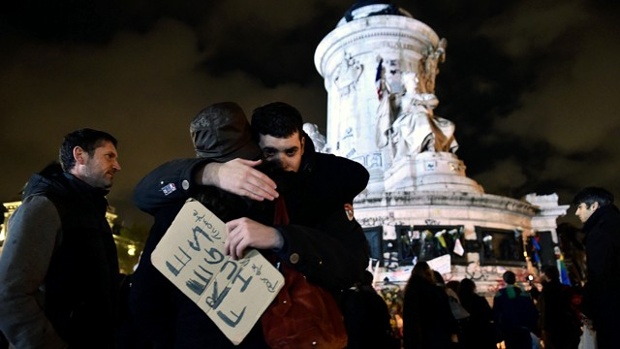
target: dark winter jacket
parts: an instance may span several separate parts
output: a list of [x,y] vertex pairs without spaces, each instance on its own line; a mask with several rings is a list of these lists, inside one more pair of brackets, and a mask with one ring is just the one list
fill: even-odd
[[[354,220],[350,221],[346,216],[344,203],[352,203],[354,197],[364,190],[368,182],[369,174],[363,165],[351,160],[330,154],[316,153],[310,142],[307,141],[300,170],[295,176],[287,177],[286,202],[291,225],[276,227],[284,237],[285,245],[278,255],[282,261],[295,260],[294,267],[314,282],[331,290],[342,290],[350,287],[359,280],[362,272],[366,269],[369,257],[369,247],[361,226]],[[190,197],[196,197],[205,187],[193,184],[193,179],[197,170],[209,160],[203,159],[183,159],[170,161],[158,167],[139,182],[134,191],[134,201],[137,207],[150,214],[154,214],[161,208],[173,204],[182,204]],[[270,224],[269,218],[261,223]]]
[[584,224],[583,229],[586,235],[585,240],[587,261],[587,281],[585,285],[582,306],[582,312],[593,321],[594,327],[598,329],[600,334],[605,337],[609,334],[615,341],[615,332],[620,326],[620,299],[618,295],[620,288],[620,213],[615,205],[607,205],[596,210]]
[[[41,345],[32,343],[40,335],[50,347],[52,339],[41,332],[48,326],[44,323],[49,321],[57,335],[72,348],[113,348],[115,344],[115,335],[120,277],[116,249],[111,229],[105,217],[107,208],[106,191],[94,188],[69,174],[57,172],[47,176],[34,175],[29,181],[24,193],[24,202],[11,219],[11,229],[6,248],[12,249],[3,262],[25,266],[22,275],[3,284],[8,288],[1,293],[15,301],[16,311],[22,316],[30,316],[26,321],[38,325],[19,335],[18,316],[2,313],[10,310],[10,306],[3,303],[1,313],[3,328],[9,338],[17,339],[16,346]],[[48,198],[55,207],[61,223],[57,226],[51,221],[42,221],[39,227],[34,222],[42,212],[38,210],[46,204],[37,198]],[[35,308],[30,306],[35,302],[40,305],[46,320],[33,312]],[[39,295],[26,289],[34,285],[34,280],[40,280]],[[32,236],[45,230],[44,239],[31,240]],[[28,260],[25,265],[19,262],[20,257]],[[30,301],[29,297],[36,298],[44,298]],[[30,202],[37,202],[37,209]]]
[[557,279],[549,281],[542,282],[543,288],[537,304],[540,311],[540,327],[545,344],[545,348],[557,349],[573,349],[577,348],[581,334],[581,322],[578,313],[572,304],[572,298],[574,294],[570,286],[561,284]]
[[522,291],[519,287],[512,285],[508,285],[504,288],[499,290],[494,298],[493,307],[494,321],[507,341],[512,337],[523,334],[529,339],[529,333],[538,333],[538,312],[529,293]]
[[448,295],[443,289],[420,276],[415,274],[410,277],[405,289],[403,304],[403,349],[421,349],[436,348],[434,349],[452,348],[451,335],[457,333],[458,329],[458,325],[452,314],[450,307]]
[[[204,163],[205,159],[188,159],[173,161],[160,166],[144,178],[135,189],[134,200],[139,208],[154,215],[155,221],[139,264],[134,276],[130,303],[143,332],[163,348],[194,348],[207,346],[213,348],[262,348],[264,344],[259,323],[239,346],[235,347],[230,342],[204,313],[160,274],[150,263],[150,255],[187,198],[191,196],[199,200],[225,222],[243,216],[251,218],[264,224],[272,225],[274,208],[270,201],[257,202],[231,194],[213,187],[196,186],[192,182],[194,171]],[[283,235],[286,244],[281,250],[275,251],[280,260],[287,262],[306,275],[308,279],[332,291],[350,286],[365,269],[368,259],[368,248],[361,226],[355,221],[347,218],[343,203],[348,202],[364,188],[368,179],[368,173],[363,166],[349,160],[337,160],[328,172],[312,172],[311,177],[305,175],[320,168],[327,170],[335,156],[331,155],[320,161],[323,166],[306,165],[308,172],[281,174],[274,178],[282,195],[285,199],[291,224],[276,227]],[[354,172],[354,180],[345,177],[346,184],[353,183],[358,184],[346,193],[340,187],[332,183],[335,175]],[[342,162],[351,169],[335,167]],[[326,183],[322,188],[320,181]]]
[[496,343],[498,339],[497,331],[494,323],[492,310],[488,302],[484,297],[473,292],[468,294],[461,292],[459,295],[461,303],[466,310],[470,313],[470,318],[464,325],[463,334],[459,341],[463,349],[493,349],[497,348]]

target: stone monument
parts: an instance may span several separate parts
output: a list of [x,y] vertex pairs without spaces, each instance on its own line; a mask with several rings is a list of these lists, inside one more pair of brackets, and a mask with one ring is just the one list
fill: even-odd
[[[328,95],[326,151],[355,160],[364,165],[370,172],[369,186],[354,200],[356,217],[368,233],[375,257],[390,281],[401,281],[409,275],[411,264],[424,255],[427,235],[453,257],[450,274],[457,279],[468,275],[495,286],[505,268],[515,269],[521,276],[534,273],[540,261],[532,251],[528,254],[528,242],[542,234],[550,234],[554,249],[558,243],[555,218],[566,213],[567,206],[557,206],[557,196],[539,196],[532,194],[521,200],[485,193],[482,186],[466,175],[466,166],[456,155],[458,148],[453,121],[433,113],[439,102],[435,92],[435,79],[448,54],[448,41],[404,9],[391,5],[389,1],[361,1],[354,4],[319,44],[315,53],[315,65],[322,77]],[[503,242],[518,241],[511,247]]]

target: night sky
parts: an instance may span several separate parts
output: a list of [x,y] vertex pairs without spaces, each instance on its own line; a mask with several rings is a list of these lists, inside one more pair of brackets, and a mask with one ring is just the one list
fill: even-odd
[[[133,208],[131,193],[138,180],[157,165],[174,157],[194,157],[189,134],[189,121],[207,104],[229,100],[238,102],[249,115],[254,107],[277,100],[294,104],[309,122],[315,122],[326,134],[326,91],[314,65],[314,50],[354,2],[341,0],[263,1],[231,0],[224,1],[76,0],[27,0],[3,5],[0,14],[0,156],[4,168],[0,172],[0,201],[17,200],[27,178],[55,159],[64,134],[86,126],[107,131],[118,137],[122,169],[108,198],[127,225],[149,223],[149,217]],[[620,197],[620,7],[615,0],[500,1],[494,0],[429,0],[425,1],[394,1],[447,40],[446,61],[440,65],[436,93],[441,103],[434,113],[456,123],[457,155],[465,162],[467,175],[480,183],[487,193],[519,198],[529,193],[560,195],[560,204],[569,204],[575,192],[586,185],[604,186]]]

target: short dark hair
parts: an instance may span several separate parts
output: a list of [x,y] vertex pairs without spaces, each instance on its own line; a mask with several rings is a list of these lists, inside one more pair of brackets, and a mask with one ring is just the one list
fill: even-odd
[[73,149],[78,146],[85,150],[90,156],[93,156],[95,149],[102,145],[100,144],[105,141],[111,142],[116,148],[117,144],[117,140],[113,136],[106,132],[87,128],[82,128],[65,135],[64,140],[59,151],[59,161],[62,167],[63,171],[67,172],[75,166],[75,160],[73,156]]
[[476,285],[474,281],[468,278],[463,278],[460,283],[459,286],[459,295],[470,294],[474,293],[476,288]]
[[453,290],[457,294],[460,288],[460,282],[456,280],[451,280],[446,283],[446,287]]
[[273,102],[257,108],[253,112],[251,119],[251,128],[254,139],[258,141],[260,135],[269,135],[278,138],[286,138],[298,132],[301,138],[303,131],[303,119],[299,111],[289,104],[282,102]]
[[505,282],[510,285],[514,285],[516,282],[516,276],[514,272],[510,271],[505,271],[507,272],[504,272],[502,277]]
[[362,273],[362,276],[360,280],[360,284],[363,285],[372,285],[374,279],[374,275],[370,271],[366,270]]
[[614,197],[612,193],[603,188],[599,187],[586,187],[576,194],[573,200],[573,205],[578,205],[584,202],[589,208],[594,202],[598,202],[601,207],[614,203]]

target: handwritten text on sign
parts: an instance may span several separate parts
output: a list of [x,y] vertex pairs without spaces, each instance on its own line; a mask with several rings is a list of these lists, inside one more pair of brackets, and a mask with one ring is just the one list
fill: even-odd
[[151,258],[153,265],[204,311],[234,344],[239,344],[251,329],[269,304],[271,303],[283,285],[284,279],[277,269],[256,250],[249,250],[241,260],[231,260],[224,252],[224,242],[227,235],[226,225],[210,211],[197,201],[188,200],[180,211],[152,254]]

